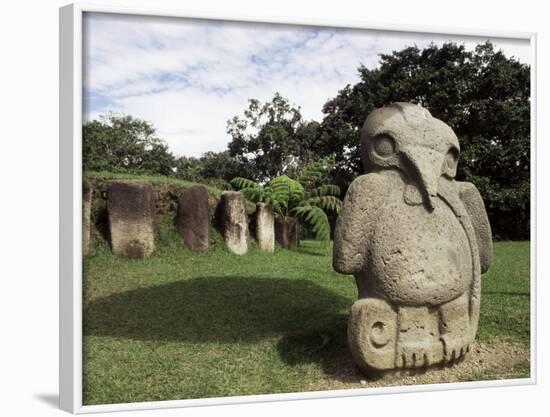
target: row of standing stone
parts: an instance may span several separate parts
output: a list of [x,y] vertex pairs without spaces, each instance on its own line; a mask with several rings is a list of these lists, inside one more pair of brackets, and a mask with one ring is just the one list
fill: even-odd
[[[155,248],[155,234],[156,220],[155,193],[150,182],[117,180],[107,182],[107,206],[110,243],[113,254],[127,258],[143,258],[151,254]],[[185,245],[193,251],[204,252],[210,248],[210,208],[208,202],[208,190],[203,186],[197,185],[184,190],[179,195],[176,221],[177,227]],[[228,249],[235,254],[242,255],[248,252],[249,244],[249,229],[244,197],[240,192],[229,191],[222,193],[218,208],[218,213],[222,234]],[[256,237],[260,250],[273,253],[275,245],[274,217],[271,206],[263,203],[257,203],[255,215],[256,227]],[[91,249],[91,215],[92,189],[86,181],[83,188],[83,253],[88,254]]]

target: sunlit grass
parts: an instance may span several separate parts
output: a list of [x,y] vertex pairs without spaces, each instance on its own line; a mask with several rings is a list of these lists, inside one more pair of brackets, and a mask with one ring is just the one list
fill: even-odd
[[[213,234],[214,248],[207,253],[196,254],[183,247],[175,230],[168,220],[159,224],[156,253],[143,260],[126,260],[113,256],[104,242],[98,240],[95,252],[84,260],[84,403],[91,404],[180,399],[317,390],[345,377],[340,369],[353,366],[347,346],[346,329],[348,309],[357,297],[354,277],[337,274],[331,268],[331,245],[307,240],[296,250],[277,249],[274,254],[266,254],[254,249],[244,256],[236,256],[225,250],[220,235]],[[489,273],[484,276],[479,339],[488,343],[497,336],[525,345],[529,343],[529,242],[497,242],[494,263]]]

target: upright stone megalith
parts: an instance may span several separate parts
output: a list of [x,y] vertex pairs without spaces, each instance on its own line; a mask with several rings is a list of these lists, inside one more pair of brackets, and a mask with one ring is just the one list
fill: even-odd
[[177,223],[180,234],[186,246],[193,251],[202,252],[208,250],[210,245],[209,239],[210,219],[210,211],[208,201],[208,192],[205,186],[198,185],[187,189],[180,193],[178,201],[178,208]]
[[246,254],[248,250],[248,219],[247,217],[244,198],[241,192],[227,191],[221,194],[220,207],[220,220],[224,239],[227,246],[230,251],[238,255]]
[[349,187],[334,232],[333,266],[337,272],[355,275],[359,298],[352,306],[348,327],[348,339],[352,355],[359,366],[367,372],[377,373],[404,368],[426,368],[437,363],[454,363],[468,352],[477,332],[480,308],[480,275],[488,270],[492,256],[491,230],[481,196],[473,184],[455,180],[460,149],[458,140],[452,129],[420,106],[406,103],[397,103],[374,111],[366,118],[361,137],[361,158],[367,173],[356,178]]
[[295,218],[285,218],[277,217],[275,220],[275,236],[276,242],[286,249],[298,246],[299,242],[300,229],[298,220]]
[[127,258],[142,258],[151,254],[155,247],[155,196],[152,185],[148,182],[140,181],[118,180],[107,182],[107,203],[111,244],[112,251],[115,255]]
[[256,237],[259,246],[262,251],[271,253],[274,252],[275,241],[274,222],[273,210],[271,205],[263,203],[257,203],[256,208]]
[[91,252],[92,248],[91,231],[91,212],[92,198],[93,190],[89,181],[85,180],[83,181],[82,198],[82,244],[83,256],[87,255]]

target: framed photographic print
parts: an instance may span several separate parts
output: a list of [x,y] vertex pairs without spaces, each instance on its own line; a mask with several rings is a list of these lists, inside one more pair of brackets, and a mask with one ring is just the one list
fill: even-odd
[[60,8],[60,226],[60,407],[73,413],[143,409],[526,384],[535,383],[534,286],[534,78],[535,33],[499,33],[322,21],[285,21],[75,4]]

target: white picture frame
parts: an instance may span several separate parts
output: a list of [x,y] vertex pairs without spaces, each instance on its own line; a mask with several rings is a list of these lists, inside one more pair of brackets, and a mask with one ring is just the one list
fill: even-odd
[[531,183],[531,375],[529,379],[467,382],[410,386],[341,390],[317,392],[293,393],[166,401],[84,406],[82,402],[82,223],[82,156],[82,21],[84,12],[93,12],[239,21],[244,22],[293,24],[390,31],[397,31],[517,39],[529,41],[532,55],[531,76],[531,154],[536,155],[536,55],[536,33],[480,30],[467,30],[456,28],[382,24],[370,22],[318,20],[311,21],[289,17],[281,20],[257,16],[244,16],[191,13],[181,10],[159,10],[151,8],[113,7],[82,3],[75,3],[59,9],[60,27],[59,43],[60,51],[60,150],[60,260],[59,307],[60,327],[59,354],[60,368],[59,372],[60,406],[63,410],[78,414],[113,411],[145,410],[197,406],[336,397],[343,397],[411,392],[536,384],[536,373],[536,223],[536,195],[535,158],[532,158]]

